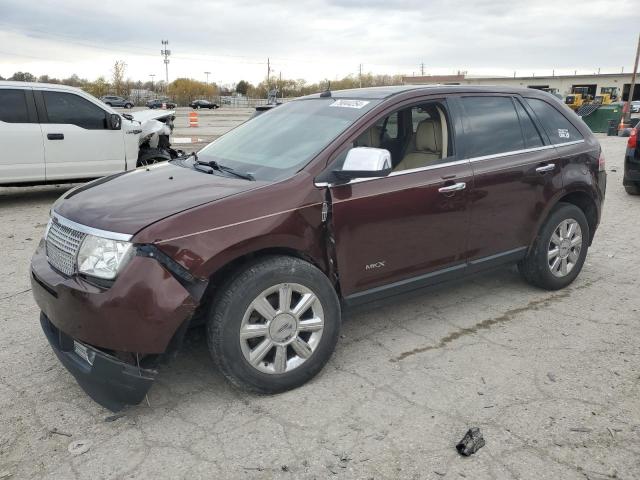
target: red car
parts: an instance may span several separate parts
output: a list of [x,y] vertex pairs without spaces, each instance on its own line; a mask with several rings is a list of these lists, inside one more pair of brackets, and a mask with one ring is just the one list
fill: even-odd
[[43,329],[59,358],[93,399],[114,410],[143,399],[157,372],[159,361],[177,351],[189,326],[206,324],[210,352],[219,369],[238,387],[270,394],[303,385],[324,367],[338,341],[343,308],[435,284],[504,264],[517,263],[524,278],[535,286],[553,290],[568,286],[580,272],[600,220],[606,181],[601,147],[585,124],[553,96],[538,90],[464,86],[426,87],[385,87],[321,93],[283,104],[235,128],[192,156],[98,180],[69,191],[53,205],[50,223],[32,261],[32,285]]

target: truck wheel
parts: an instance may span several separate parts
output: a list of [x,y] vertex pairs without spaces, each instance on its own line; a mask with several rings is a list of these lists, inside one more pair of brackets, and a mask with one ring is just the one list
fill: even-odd
[[634,184],[630,185],[625,185],[624,187],[627,194],[632,195],[640,195],[640,186],[637,184]]
[[337,342],[341,323],[340,303],[334,289],[326,276],[314,266],[298,258],[282,256],[272,256],[251,264],[238,272],[222,287],[213,302],[207,321],[207,337],[210,352],[215,362],[227,379],[240,388],[261,393],[278,393],[298,387],[312,378],[322,369],[329,359]]
[[551,213],[544,224],[525,258],[518,265],[520,273],[530,283],[541,288],[549,290],[555,290],[563,288],[572,283],[581,270],[585,260],[589,244],[590,232],[588,223],[582,210],[573,204],[559,203]]

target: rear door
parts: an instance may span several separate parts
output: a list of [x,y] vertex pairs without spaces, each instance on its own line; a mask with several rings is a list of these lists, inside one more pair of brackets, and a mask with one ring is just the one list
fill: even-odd
[[[449,150],[446,157],[420,168],[394,172],[383,178],[354,180],[345,185],[329,186],[332,201],[331,224],[333,232],[342,294],[348,297],[348,301],[357,303],[360,296],[394,293],[426,283],[446,272],[462,269],[465,265],[468,229],[468,190],[471,186],[472,174],[469,162],[458,158],[453,148],[453,126],[448,115],[447,124]],[[406,114],[415,110],[408,106],[400,116],[393,113],[387,117],[376,119],[373,126],[387,124],[386,134],[402,144],[402,131],[411,132],[411,119]],[[438,101],[440,105],[446,110],[446,102]],[[393,162],[396,166],[400,159],[394,157]],[[399,116],[402,121],[397,125]],[[383,144],[391,142],[389,138]]]
[[36,101],[44,120],[42,126],[45,149],[46,175],[47,181],[78,178],[95,178],[125,170],[125,152],[123,130],[109,130],[107,120],[108,112],[96,104],[75,93],[52,90],[36,91]]
[[561,166],[554,161],[554,149],[543,132],[538,129],[532,118],[531,112],[520,100],[509,95],[486,95],[474,94],[459,97],[459,106],[463,116],[464,134],[462,143],[465,158],[469,160],[474,173],[474,185],[471,193],[470,248],[470,262],[472,266],[487,261],[497,261],[518,258],[524,254],[548,202],[562,187]]
[[44,148],[41,127],[38,122],[33,95],[32,88],[0,88],[0,146],[2,150],[0,157],[0,184],[45,181]]

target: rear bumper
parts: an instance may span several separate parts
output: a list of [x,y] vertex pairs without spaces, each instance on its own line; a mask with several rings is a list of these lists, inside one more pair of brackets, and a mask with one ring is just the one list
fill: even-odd
[[640,156],[636,148],[628,148],[625,155],[624,170],[623,185],[628,186],[634,185],[640,183]]
[[62,332],[51,323],[44,313],[40,313],[40,320],[42,328],[53,350],[60,361],[75,378],[80,387],[97,403],[112,411],[118,411],[126,405],[135,405],[142,401],[153,383],[157,372],[153,370],[140,368],[126,363],[97,349],[84,345],[87,353],[86,358],[77,353],[74,339]]

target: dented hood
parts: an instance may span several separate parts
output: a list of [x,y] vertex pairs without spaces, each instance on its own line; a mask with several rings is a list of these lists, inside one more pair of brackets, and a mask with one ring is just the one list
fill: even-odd
[[71,190],[61,197],[54,205],[55,212],[68,219],[81,224],[102,230],[133,235],[142,229],[160,220],[190,208],[263,186],[266,182],[246,180],[205,173],[167,163],[157,165],[99,179]]
[[130,113],[130,114],[137,122],[143,123],[149,120],[158,120],[167,118],[175,115],[175,110],[166,110],[150,109],[148,110],[143,110]]

